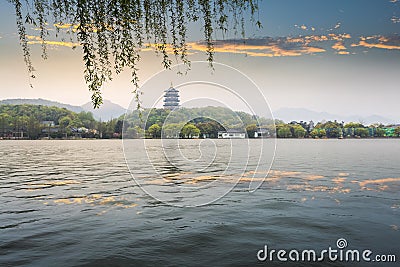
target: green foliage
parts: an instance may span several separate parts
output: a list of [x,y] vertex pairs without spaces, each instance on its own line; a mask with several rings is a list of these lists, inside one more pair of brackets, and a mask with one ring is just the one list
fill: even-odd
[[161,136],[161,128],[158,124],[154,124],[150,126],[146,132],[146,134],[148,137],[155,138],[160,138]]
[[344,128],[362,128],[366,127],[364,125],[360,123],[351,122],[346,124],[345,123]]
[[187,123],[181,130],[181,136],[184,138],[193,138],[197,137],[198,138],[200,134],[200,130],[193,124],[191,123]]
[[286,125],[277,125],[277,137],[280,138],[288,138],[292,137],[292,134],[290,126]]
[[155,124],[159,124],[161,125],[165,120],[170,112],[170,110],[166,109],[156,109],[154,108],[149,110],[148,115],[144,116],[145,119],[146,117],[146,127],[144,128],[148,129],[151,125]]
[[[221,107],[211,107],[191,108],[182,108],[172,111],[164,109],[145,109],[141,111],[135,110],[125,116],[124,125],[125,129],[132,128],[136,125],[142,129],[147,130],[154,124],[162,125],[162,136],[166,138],[178,138],[180,131],[186,122],[190,122],[200,130],[199,136],[207,138],[218,138],[218,131],[223,131],[229,128],[244,128],[249,125],[253,125],[254,128],[259,124],[271,129],[271,132],[274,132],[274,122],[273,120],[251,115],[244,112],[235,112],[227,108]],[[140,117],[140,113],[142,114],[142,118]]]
[[343,126],[342,124],[336,121],[327,121],[329,122],[325,122],[323,123],[321,122],[316,125],[315,128],[320,129],[329,129],[338,128],[342,128]]
[[319,137],[322,138],[326,137],[327,135],[326,131],[327,130],[323,129],[319,132]]
[[181,129],[182,129],[184,125],[182,122],[181,124],[177,123],[172,123],[170,124],[164,124],[162,128],[162,137],[165,138],[179,138],[181,134]]
[[123,120],[118,119],[115,125],[114,130],[115,133],[122,134],[123,128]]
[[96,122],[96,126],[95,126],[99,133],[99,135],[98,137],[107,139],[114,138],[120,138],[122,137],[121,133],[117,131],[120,126],[122,131],[122,126],[120,121],[118,126],[118,119],[114,119],[112,120],[105,122]]
[[356,128],[355,131],[355,135],[361,137],[361,138],[365,138],[369,136],[369,132],[368,129],[362,128]]
[[293,136],[296,138],[304,138],[306,134],[306,130],[300,125],[294,125],[293,127],[292,125]]
[[316,128],[312,130],[310,134],[311,137],[314,138],[322,138],[326,137],[326,130],[324,129]]
[[241,33],[244,38],[244,22],[250,13],[251,21],[260,28],[262,23],[254,20],[254,15],[258,8],[258,2],[253,0],[238,0],[234,1],[216,0],[153,0],[119,1],[111,0],[97,1],[87,0],[55,1],[37,0],[9,0],[14,5],[17,22],[17,26],[24,59],[30,75],[34,79],[34,69],[31,62],[26,30],[27,27],[34,27],[39,29],[42,43],[42,57],[47,58],[46,41],[49,32],[48,25],[56,24],[57,36],[63,42],[64,36],[58,36],[60,29],[64,28],[72,41],[78,42],[82,48],[85,69],[84,78],[92,94],[92,101],[95,108],[102,104],[101,89],[104,83],[112,79],[113,73],[118,74],[125,68],[131,69],[131,81],[134,86],[135,97],[139,100],[140,93],[138,89],[138,71],[137,66],[140,59],[140,50],[150,45],[162,58],[162,63],[165,68],[169,68],[172,63],[169,53],[173,54],[174,58],[184,63],[189,70],[190,64],[187,55],[187,28],[189,23],[201,20],[206,49],[207,59],[211,66],[213,61],[213,38],[219,29],[224,35],[228,29],[228,21],[232,23],[236,33],[237,28],[241,26]]
[[395,128],[395,133],[397,137],[400,137],[400,126]]
[[[145,109],[141,111],[135,110],[127,115],[124,122],[130,127],[137,125],[145,129],[156,123],[161,125],[165,123],[167,124],[176,123],[185,123],[189,121],[195,123],[198,128],[197,124],[204,122],[214,121],[213,128],[214,128],[213,132],[222,130],[226,128],[244,127],[251,124],[270,125],[275,124],[272,120],[260,117],[255,117],[249,114],[242,112],[235,112],[227,108],[221,107],[213,107],[188,108],[181,108],[172,112],[170,110],[160,109]],[[140,114],[142,114],[142,118],[141,120]],[[168,116],[168,120],[166,121],[167,116]]]
[[208,119],[203,118],[203,119],[195,124],[196,126],[200,131],[200,135],[203,137],[213,138],[217,138],[218,136],[218,132],[220,131],[224,131],[225,129],[221,124],[214,120]]
[[343,135],[342,130],[341,128],[329,128],[327,132],[327,137],[330,138],[338,138]]
[[377,137],[384,137],[386,132],[384,129],[380,128],[376,128],[376,129],[375,133]]
[[92,113],[90,112],[85,112],[83,111],[79,113],[78,112],[77,117],[82,124],[85,128],[93,128],[95,120]]
[[71,123],[70,122],[70,126],[76,128],[80,128],[84,126],[82,121],[78,118],[80,117],[74,117]]
[[39,105],[29,105],[23,104],[25,105],[0,105],[0,114],[2,113],[7,114],[10,118],[23,117],[31,117],[35,118],[40,121],[53,121],[57,123],[61,117],[69,116],[71,118],[76,117],[76,113],[63,108],[43,106]]
[[[73,135],[73,131],[78,131],[78,128],[84,127],[84,128],[93,130],[97,128],[102,129],[102,127],[107,128],[108,124],[116,122],[97,123],[90,112],[84,112],[76,113],[66,109],[52,106],[32,105],[25,104],[21,105],[0,105],[0,137],[12,137],[18,132],[23,132],[25,138],[36,139],[42,137],[47,137],[62,138],[69,135]],[[114,127],[108,131],[104,130],[105,136],[113,137]],[[95,137],[95,133],[87,134],[80,129],[80,132],[83,137]]]
[[0,136],[5,137],[10,137],[21,134],[15,134],[23,132],[24,137],[34,139],[36,139],[40,137],[43,128],[48,128],[41,123],[44,121],[53,121],[56,125],[60,119],[66,117],[73,118],[76,114],[63,108],[51,107],[36,105],[0,105]]
[[318,129],[314,129],[310,132],[310,136],[313,138],[315,138],[319,137],[319,134]]
[[64,117],[63,117],[58,121],[60,126],[63,128],[67,128],[71,123],[72,121],[70,117],[66,116]]

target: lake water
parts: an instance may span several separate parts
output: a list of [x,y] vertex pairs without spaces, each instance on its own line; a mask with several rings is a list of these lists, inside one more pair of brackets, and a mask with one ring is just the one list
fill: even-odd
[[[223,175],[219,185],[228,189],[235,186],[228,194],[210,204],[197,207],[180,207],[168,205],[172,203],[179,204],[186,195],[178,194],[176,185],[200,186],[216,179],[213,172],[225,167],[229,151],[220,150],[227,155],[214,158],[214,166],[184,169],[184,164],[170,169],[165,163],[165,155],[149,152],[152,163],[164,178],[155,177],[139,153],[135,162],[134,154],[127,158],[131,171],[138,176],[140,187],[131,176],[125,161],[122,142],[118,140],[34,141],[0,141],[0,266],[296,266],[348,266],[346,262],[293,263],[259,262],[256,253],[266,245],[272,249],[314,249],[318,251],[336,246],[337,239],[345,238],[350,249],[370,249],[375,254],[393,254],[397,256],[397,265],[400,259],[400,140],[278,140],[276,155],[270,174],[259,189],[252,193],[248,191],[250,178],[261,181],[266,172],[250,172],[237,167],[238,175],[231,171]],[[142,191],[154,187],[163,189],[161,198],[166,197],[168,203],[153,198]],[[189,151],[200,144],[201,140],[186,140],[180,144],[182,151]],[[149,151],[157,151],[161,140],[146,140],[146,146]],[[251,148],[259,148],[260,140],[246,140]],[[213,140],[211,145],[224,148],[226,140]],[[369,263],[370,266],[397,266],[393,263]],[[140,144],[144,140],[131,140],[130,148]],[[168,157],[178,157],[172,151]],[[212,191],[203,191],[203,196]],[[243,179],[238,181],[239,173]]]

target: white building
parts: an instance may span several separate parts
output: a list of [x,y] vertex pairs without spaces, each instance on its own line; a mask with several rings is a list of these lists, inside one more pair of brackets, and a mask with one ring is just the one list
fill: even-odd
[[270,133],[269,129],[261,127],[258,127],[254,134],[254,138],[266,138],[271,137],[271,133]]
[[246,132],[243,130],[233,129],[229,129],[226,131],[222,131],[218,132],[218,138],[227,139],[242,139],[246,138]]

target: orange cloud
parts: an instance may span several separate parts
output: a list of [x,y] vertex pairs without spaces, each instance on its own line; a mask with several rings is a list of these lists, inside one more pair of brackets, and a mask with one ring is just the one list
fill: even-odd
[[369,48],[376,48],[392,50],[400,50],[400,45],[395,45],[380,43],[369,43],[364,40],[362,40],[357,44],[353,44],[350,46],[354,47],[358,47],[359,46]]
[[80,46],[80,44],[78,43],[69,42],[57,41],[49,41],[45,40],[47,41],[28,41],[28,44],[43,44],[43,43],[47,45],[57,46],[61,46],[74,48],[75,47]]
[[38,36],[30,35],[26,35],[26,37],[28,40],[41,41],[43,40]]
[[332,47],[333,49],[338,50],[346,50],[346,48],[343,43],[344,42],[339,42],[335,43]]
[[58,41],[42,40],[39,36],[27,35],[28,43],[29,44],[31,45],[36,44],[44,44],[53,46],[57,46],[72,47],[70,48],[76,47],[81,45],[79,43],[67,42],[62,41]]
[[343,33],[345,34],[337,34],[332,33],[328,34],[328,35],[332,41],[333,40],[340,41],[346,39],[351,39],[351,35],[349,34]]
[[304,38],[306,43],[308,43],[312,41],[320,42],[327,41],[330,39],[327,36],[323,35],[319,36],[315,35],[310,35],[312,36],[305,36]]
[[70,29],[68,28],[77,29],[78,27],[78,25],[74,24],[68,24],[54,23],[54,25],[53,23],[54,27],[61,29]]
[[[263,45],[259,44],[233,44],[229,42],[225,43],[223,42],[216,42],[214,45],[214,52],[223,53],[227,53],[244,54],[249,56],[258,57],[269,57],[292,56],[299,56],[307,54],[311,54],[325,52],[326,50],[322,48],[310,46],[300,46],[291,48],[285,47],[285,42],[279,41],[272,41],[268,43],[265,39],[266,44]],[[188,43],[188,49],[192,51],[206,51],[207,48],[206,45],[200,42],[200,43]]]

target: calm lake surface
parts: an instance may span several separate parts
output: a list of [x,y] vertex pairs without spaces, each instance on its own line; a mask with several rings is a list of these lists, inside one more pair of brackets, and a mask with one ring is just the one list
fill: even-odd
[[[272,249],[313,249],[320,251],[330,246],[336,248],[336,239],[345,238],[350,249],[370,249],[376,254],[395,254],[399,264],[400,258],[400,140],[388,140],[278,140],[275,160],[269,175],[260,188],[253,193],[248,192],[248,180],[239,181],[232,191],[217,201],[201,207],[176,207],[168,205],[149,196],[137,185],[131,176],[125,161],[122,142],[118,140],[32,141],[0,141],[0,266],[287,266],[348,266],[343,262],[298,263],[258,262],[256,253],[266,245]],[[165,195],[176,193],[168,190],[173,182],[179,182],[179,177],[175,176],[168,180],[144,179],[144,187],[154,185],[163,186]],[[183,182],[190,184],[201,184],[213,173],[203,173],[199,179],[191,179],[187,170]],[[139,154],[133,172],[146,174],[150,171]],[[162,166],[166,158],[155,152],[152,157],[153,163]],[[198,145],[201,140],[187,140],[181,144],[182,148]],[[160,140],[147,140],[147,148],[160,147]],[[369,263],[368,266],[396,266],[396,263]],[[258,147],[260,140],[249,140],[249,147]],[[223,169],[224,164],[218,165],[225,157],[217,158],[215,163]],[[214,140],[214,144],[223,146],[225,140]],[[226,176],[224,182],[228,187],[232,185]],[[139,143],[143,140],[131,140]]]

